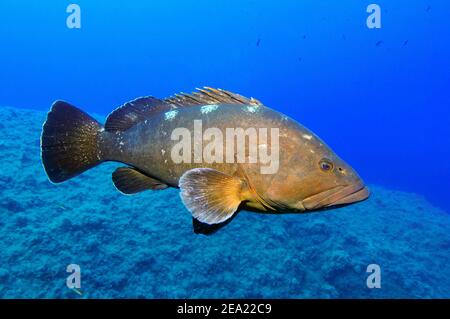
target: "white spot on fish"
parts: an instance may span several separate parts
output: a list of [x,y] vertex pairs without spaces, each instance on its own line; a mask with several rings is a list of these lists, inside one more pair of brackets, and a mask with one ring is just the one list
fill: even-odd
[[253,113],[257,112],[258,108],[258,106],[254,106],[252,105],[250,106],[246,106],[246,111],[252,113]]
[[161,149],[161,154],[164,155],[165,154],[165,150],[163,149]]
[[125,144],[123,143],[125,142],[121,141],[120,140],[119,145],[123,146]]
[[220,106],[216,104],[213,104],[209,105],[205,105],[201,107],[201,113],[203,114],[207,114],[216,110],[216,109]]
[[307,134],[303,134],[302,137],[305,139],[310,140],[314,137],[311,135]]
[[314,154],[316,152],[314,150],[310,149],[310,152]]
[[169,111],[165,113],[165,120],[169,120],[167,121],[173,120],[176,116],[178,112],[177,110],[171,110],[173,111]]
[[282,120],[284,121],[288,121],[289,120],[288,116],[284,115],[282,115]]

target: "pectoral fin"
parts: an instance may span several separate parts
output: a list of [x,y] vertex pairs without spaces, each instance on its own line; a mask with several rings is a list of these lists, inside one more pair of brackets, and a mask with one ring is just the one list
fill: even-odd
[[133,194],[147,190],[160,190],[164,189],[169,186],[157,180],[150,177],[131,167],[120,167],[113,172],[112,176],[113,182],[116,188],[121,192],[125,194]]
[[221,223],[232,217],[237,210],[241,202],[246,199],[248,189],[246,181],[238,177],[228,175],[213,169],[205,168],[197,168],[185,172],[180,179],[179,183],[181,199],[194,218],[203,223],[210,224],[216,224]]

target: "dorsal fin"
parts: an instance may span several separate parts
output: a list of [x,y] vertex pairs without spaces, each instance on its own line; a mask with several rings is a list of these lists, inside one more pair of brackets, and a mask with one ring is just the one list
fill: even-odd
[[147,118],[154,113],[164,110],[170,110],[171,105],[162,100],[152,97],[141,97],[127,103],[118,108],[108,115],[105,125],[105,131],[124,131],[135,125],[137,123]]
[[174,96],[165,99],[164,101],[172,105],[177,106],[203,105],[220,104],[233,104],[256,105],[262,105],[261,102],[253,98],[247,98],[238,94],[234,93],[224,90],[220,89],[216,89],[209,87],[205,87],[202,89],[197,89],[197,91],[190,94],[184,93],[177,94]]

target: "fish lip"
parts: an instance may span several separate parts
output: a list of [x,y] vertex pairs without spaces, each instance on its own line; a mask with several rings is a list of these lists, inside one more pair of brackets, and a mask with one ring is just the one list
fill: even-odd
[[335,201],[327,205],[326,207],[349,204],[363,201],[369,198],[370,194],[370,190],[365,186],[363,184],[363,186]]
[[338,186],[333,188],[311,196],[303,200],[302,203],[305,208],[309,210],[314,210],[333,206],[344,205],[362,201],[366,199],[370,196],[370,192],[363,182],[358,182],[350,185],[346,185]]

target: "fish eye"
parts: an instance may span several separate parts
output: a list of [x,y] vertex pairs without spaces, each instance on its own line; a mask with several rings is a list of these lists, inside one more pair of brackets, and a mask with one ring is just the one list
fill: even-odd
[[329,172],[333,170],[334,166],[332,162],[328,159],[324,158],[319,163],[320,169],[325,172]]

